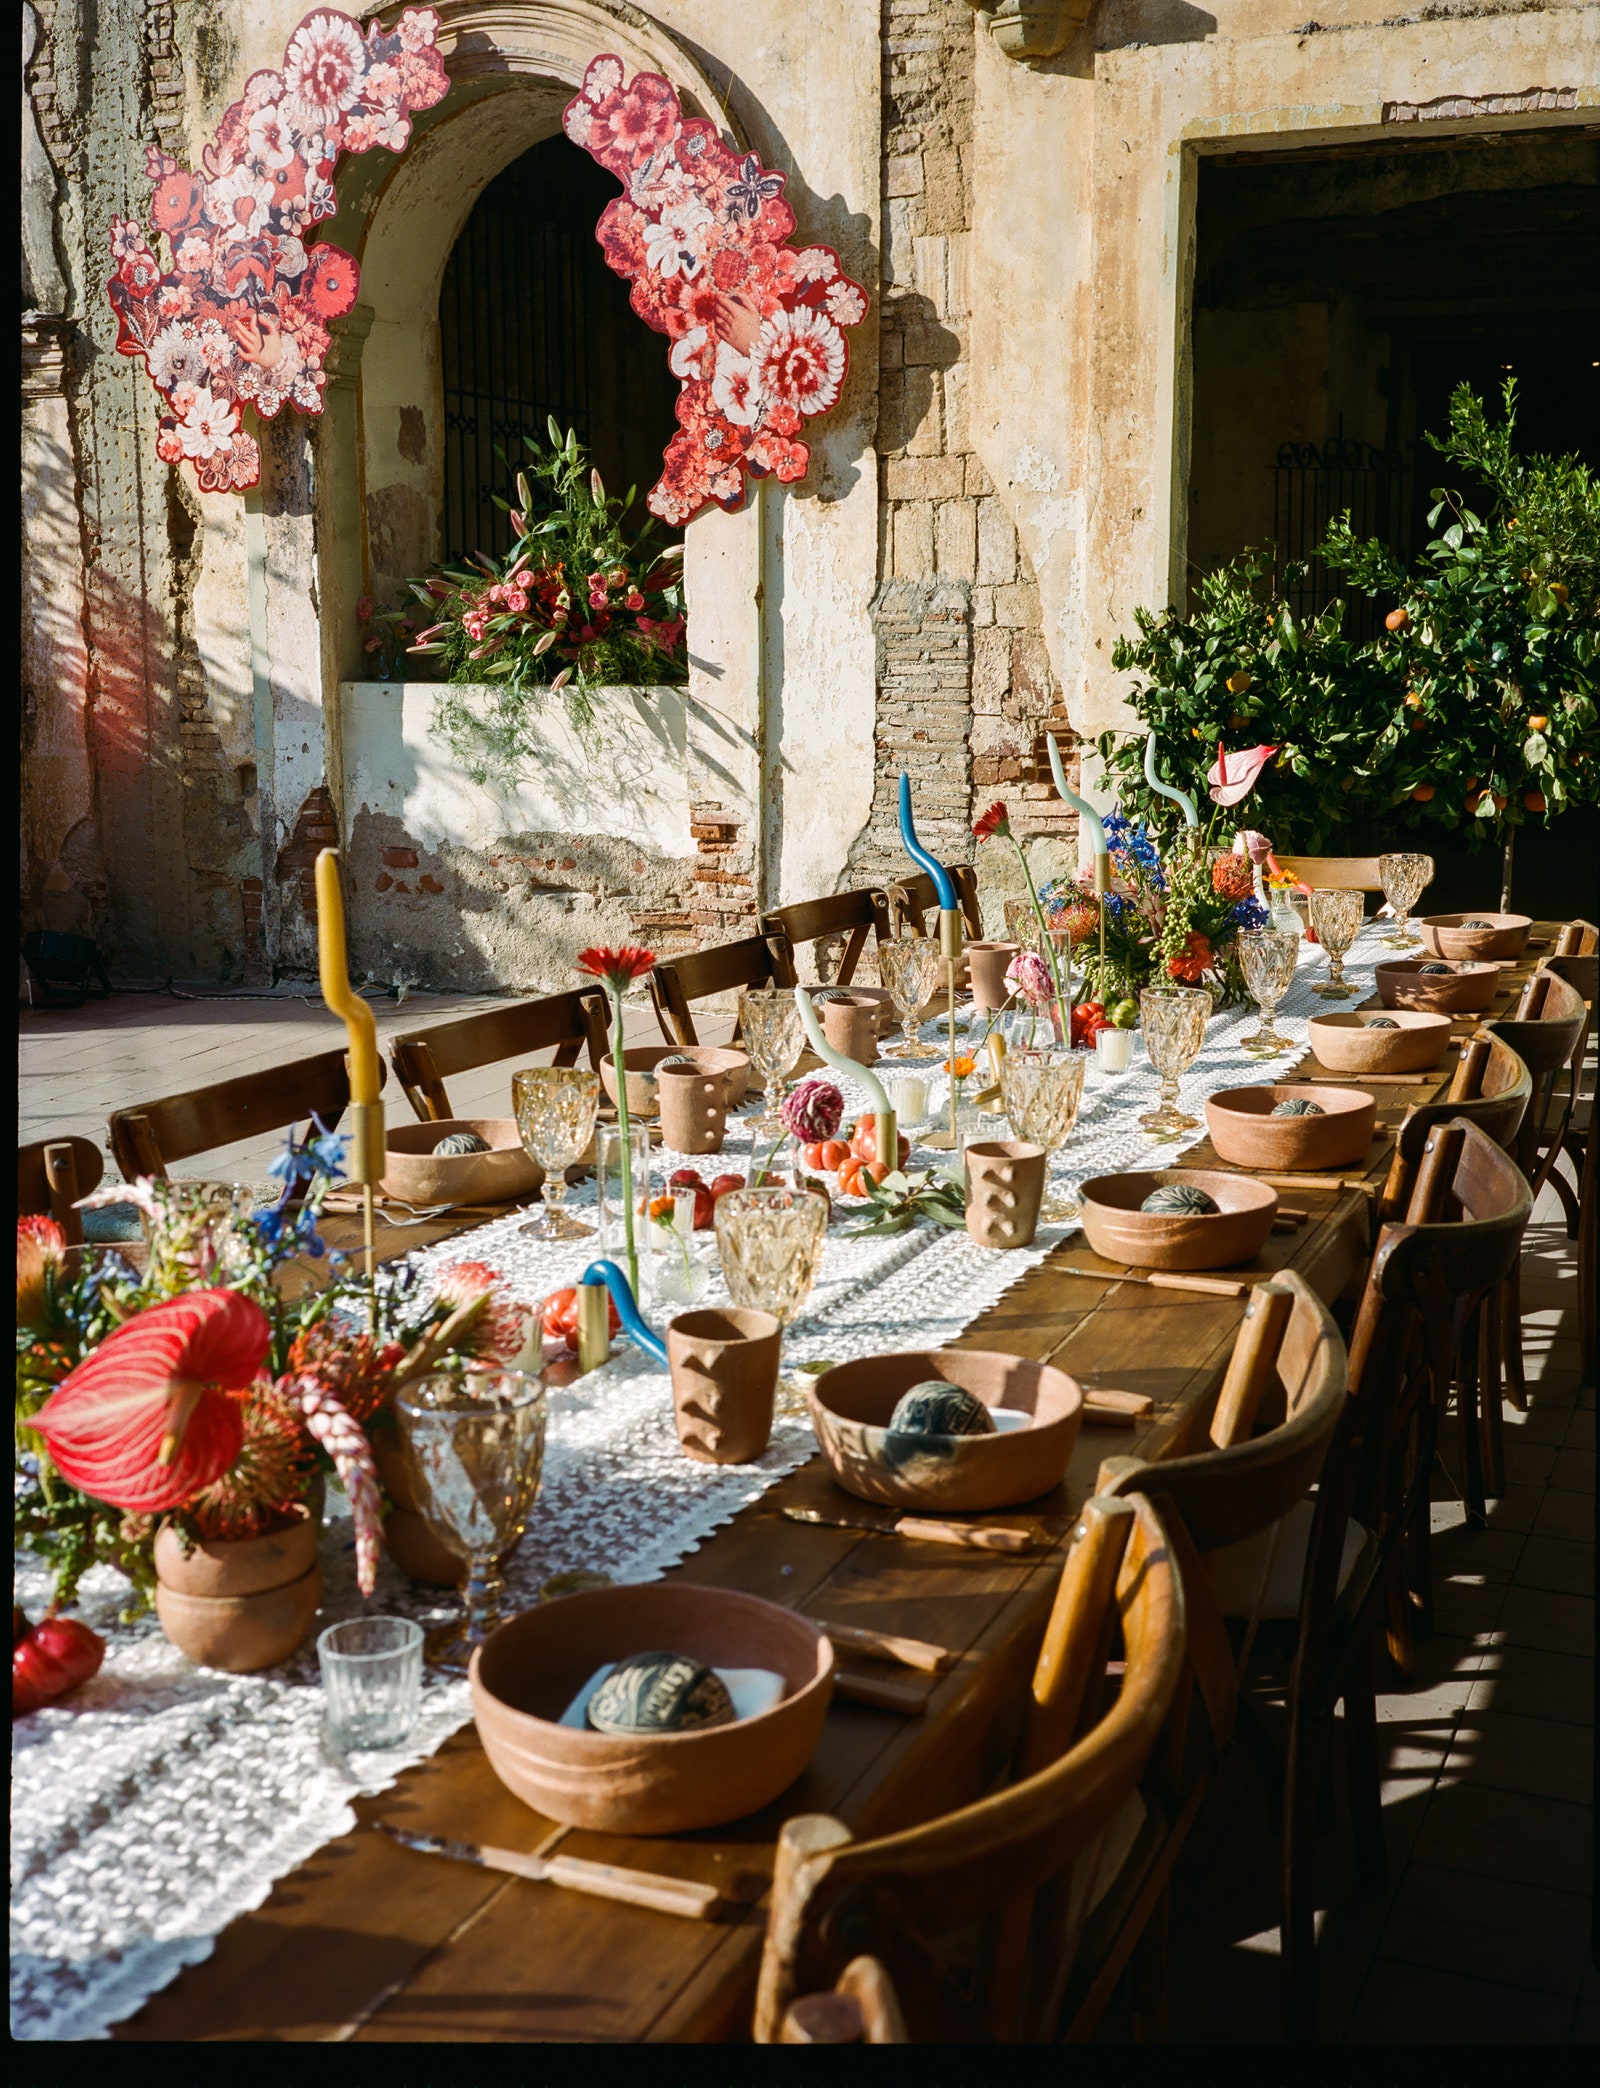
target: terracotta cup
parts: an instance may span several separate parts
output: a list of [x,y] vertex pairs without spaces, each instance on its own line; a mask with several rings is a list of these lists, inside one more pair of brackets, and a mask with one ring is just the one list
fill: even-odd
[[970,1142],[965,1149],[968,1186],[966,1225],[970,1236],[978,1245],[996,1250],[1027,1246],[1034,1239],[1045,1181],[1047,1157],[1044,1148],[1022,1141]]
[[827,1042],[835,1050],[863,1065],[871,1066],[877,1060],[877,1002],[871,998],[852,994],[848,999],[821,1002],[822,1025]]
[[668,1068],[657,1073],[662,1143],[672,1151],[690,1154],[720,1151],[724,1140],[727,1106],[727,1079],[723,1073],[709,1073],[699,1068]]
[[259,1538],[228,1541],[203,1541],[185,1552],[170,1524],[159,1529],[155,1545],[157,1614],[168,1639],[198,1665],[235,1673],[256,1673],[287,1658],[305,1640],[315,1621],[323,1583],[316,1555],[318,1523],[306,1519]]
[[774,1315],[732,1307],[702,1310],[680,1315],[668,1324],[666,1339],[678,1433],[684,1453],[693,1460],[717,1464],[745,1464],[762,1455],[770,1439],[780,1361],[781,1325]]
[[976,941],[965,946],[970,962],[970,980],[972,997],[976,1008],[986,1011],[997,1010],[1005,1005],[1011,993],[1004,980],[1007,969],[1022,948],[1019,943],[999,941]]

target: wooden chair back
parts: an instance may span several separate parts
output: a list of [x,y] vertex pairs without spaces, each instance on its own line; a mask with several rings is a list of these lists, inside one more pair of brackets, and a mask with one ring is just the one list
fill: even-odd
[[1586,921],[1580,919],[1565,923],[1556,937],[1553,953],[1558,956],[1592,956],[1600,952],[1600,928]]
[[527,1062],[535,1052],[554,1048],[554,1064],[569,1067],[586,1047],[591,1065],[597,1067],[607,1050],[607,1010],[603,994],[593,989],[576,989],[560,994],[511,1004],[398,1036],[389,1045],[390,1062],[415,1115],[422,1121],[442,1121],[455,1116],[444,1084],[446,1078],[515,1057]]
[[68,1246],[83,1243],[82,1214],[73,1207],[77,1199],[97,1189],[104,1175],[102,1150],[92,1141],[79,1135],[25,1145],[18,1148],[18,1215],[49,1215],[60,1226]]
[[1278,851],[1274,857],[1283,871],[1312,889],[1355,890],[1381,892],[1383,888],[1378,856],[1297,856]]
[[1379,1222],[1396,1222],[1405,1215],[1428,1138],[1436,1126],[1456,1118],[1470,1122],[1503,1149],[1513,1151],[1533,1093],[1533,1078],[1526,1064],[1511,1046],[1493,1032],[1492,1025],[1480,1034],[1489,1037],[1489,1049],[1478,1078],[1479,1093],[1473,1097],[1419,1105],[1409,1109],[1396,1135],[1396,1147],[1378,1209]]
[[[918,936],[930,932],[927,915],[937,915],[937,893],[932,877],[926,873],[920,873],[892,884],[887,893],[893,932],[899,934],[905,927]],[[982,917],[975,866],[967,863],[946,866],[955,888],[967,938],[975,940],[983,937]]]
[[[1180,1688],[1185,1648],[1184,1595],[1160,1519],[1146,1498],[1088,1502],[1066,1562],[1034,1676],[1027,1745],[1046,1763],[1003,1789],[926,1824],[858,1843],[840,1822],[815,1814],[789,1820],[780,1834],[757,2002],[755,2038],[773,2042],[793,1997],[831,1985],[850,1960],[869,1951],[889,1973],[914,2041],[1036,2041],[1053,2033],[1083,1924],[1081,1870],[1096,1861],[1108,1824],[1135,1792]],[[949,1945],[982,1921],[991,1927],[971,1991],[948,1971]],[[1115,1701],[1101,1714],[1100,1692],[1110,1632],[1120,1626],[1125,1664]],[[1005,1915],[1020,1905],[1029,1918],[1020,1935]],[[996,1951],[994,1930],[1017,1948]]]
[[863,1956],[850,1961],[832,1991],[798,1998],[785,2012],[778,2042],[789,2044],[902,2044],[908,2042],[903,2016],[893,1984],[880,1962],[871,1956]]
[[[1531,979],[1514,1015],[1485,1023],[1485,1027],[1522,1058],[1532,1079],[1532,1095],[1519,1129],[1516,1149],[1519,1163],[1532,1180],[1539,1175],[1541,1150],[1546,1156],[1545,1176],[1554,1162],[1573,1111],[1589,1012],[1582,992],[1566,978],[1543,966]],[[1564,1069],[1570,1074],[1566,1101],[1557,1124],[1550,1123],[1558,1078]]]
[[[792,987],[796,982],[793,950],[785,936],[764,933],[687,954],[656,964],[646,978],[662,1035],[668,1043],[683,1047],[699,1044],[690,1004],[747,987],[777,986]],[[736,1021],[733,1037],[740,1035]]]
[[879,942],[892,938],[893,929],[886,891],[875,888],[863,888],[826,898],[782,907],[760,917],[762,934],[782,938],[793,952],[804,944],[842,935],[846,940],[835,977],[825,984],[849,985],[870,934]]
[[[318,1117],[328,1130],[334,1129],[350,1100],[347,1053],[341,1047],[258,1072],[113,1112],[108,1121],[110,1149],[125,1180],[132,1182],[144,1175],[165,1180],[169,1164]],[[380,1087],[387,1077],[387,1068],[379,1061]]]

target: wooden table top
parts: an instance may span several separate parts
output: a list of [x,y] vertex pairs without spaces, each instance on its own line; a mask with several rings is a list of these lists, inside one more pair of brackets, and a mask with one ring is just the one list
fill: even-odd
[[[498,1783],[470,1726],[381,1795],[355,1801],[360,1826],[282,1878],[265,1904],[224,1930],[210,1959],[184,1973],[113,2034],[136,2039],[707,2041],[748,2039],[774,1843],[784,1817],[829,1812],[862,1837],[912,1823],[974,1799],[1003,1769],[1017,1735],[1028,1681],[1071,1527],[1107,1455],[1175,1455],[1210,1416],[1244,1302],[1126,1285],[1075,1236],[982,1316],[960,1343],[1051,1361],[1086,1385],[1149,1393],[1154,1414],[1135,1429],[1085,1422],[1063,1487],[1001,1520],[1042,1533],[1050,1545],[1022,1559],[790,1522],[776,1511],[787,1503],[842,1504],[817,1459],[785,1478],[673,1570],[679,1578],[741,1588],[820,1619],[939,1642],[962,1655],[945,1675],[913,1678],[927,1690],[923,1716],[904,1716],[836,1698],[808,1772],[767,1812],[729,1827],[655,1841],[573,1832],[562,1852],[719,1884],[727,1904],[719,1920],[692,1922],[408,1851],[368,1827],[379,1818],[422,1831],[531,1851],[554,1830]],[[1230,1274],[1249,1282],[1291,1266],[1330,1302],[1360,1280],[1369,1252],[1370,1193],[1322,1188],[1279,1193],[1310,1217],[1296,1232],[1275,1233],[1257,1261]],[[1441,1067],[1410,1084],[1377,1086],[1379,1131],[1364,1166],[1343,1173],[1382,1182],[1404,1110],[1444,1094],[1458,1058],[1453,1049]],[[483,1221],[475,1215],[387,1233],[381,1250],[396,1256]],[[1494,1011],[1501,1013],[1540,953],[1541,925]],[[910,1672],[851,1657],[851,1664],[906,1682]],[[1183,1164],[1221,1166],[1202,1139]]]

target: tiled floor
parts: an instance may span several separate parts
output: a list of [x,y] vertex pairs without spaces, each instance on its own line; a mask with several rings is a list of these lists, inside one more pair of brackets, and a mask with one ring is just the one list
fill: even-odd
[[[1575,1261],[1554,1196],[1545,1194],[1527,1238],[1522,1300],[1532,1400],[1526,1415],[1506,1409],[1507,1493],[1491,1505],[1487,1530],[1469,1530],[1448,1481],[1441,1477],[1434,1506],[1435,1635],[1421,1646],[1417,1677],[1378,1699],[1390,1884],[1381,1896],[1361,1893],[1341,1804],[1318,1846],[1320,2038],[1350,2044],[1560,2044],[1600,2042],[1600,1977],[1594,1968],[1593,1833],[1595,1385],[1580,1385]],[[1200,1821],[1181,1870],[1172,1931],[1172,2034],[1175,2042],[1277,2041],[1281,2021],[1276,1892],[1279,1850],[1265,1787],[1243,1748],[1234,1747],[1224,1785]],[[1454,1465],[1453,1424],[1446,1424],[1444,1458]]]
[[[1380,1897],[1359,1892],[1340,1815],[1330,1820],[1318,1854],[1320,2035],[1329,2042],[1490,2044],[1600,2042],[1600,1988],[1591,1943],[1595,1389],[1579,1385],[1575,1257],[1548,1193],[1528,1237],[1522,1298],[1532,1401],[1524,1416],[1506,1410],[1507,1488],[1482,1531],[1469,1530],[1446,1482],[1435,1505],[1436,1628],[1410,1687],[1379,1699],[1390,1886]],[[244,1002],[122,995],[73,1013],[22,1013],[20,1138],[77,1132],[104,1142],[106,1111],[329,1047],[340,1028],[321,1006],[298,995]],[[1172,1933],[1172,2035],[1178,2043],[1277,2041],[1280,2025],[1275,1892],[1278,1860],[1266,1793],[1244,1748],[1234,1748],[1223,1786],[1198,1825],[1182,1866]],[[381,1039],[487,1003],[424,996],[374,1004]],[[509,1065],[451,1082],[452,1104],[464,1114],[507,1114]],[[279,1141],[274,1137],[195,1160],[176,1172],[257,1180]],[[652,1017],[629,1011],[629,1041],[658,1041]],[[403,1097],[390,1089],[390,1110],[409,1116]],[[707,1042],[727,1032],[705,1024]]]

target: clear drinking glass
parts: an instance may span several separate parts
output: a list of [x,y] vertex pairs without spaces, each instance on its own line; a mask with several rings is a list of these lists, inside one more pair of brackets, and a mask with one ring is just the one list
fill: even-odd
[[752,1083],[761,1087],[765,1099],[762,1114],[752,1122],[752,1138],[776,1138],[784,1127],[778,1113],[784,1082],[802,1055],[805,1042],[804,1025],[792,991],[779,987],[744,989],[739,1000],[739,1043],[750,1058]]
[[1206,990],[1177,986],[1145,987],[1140,994],[1141,1026],[1147,1055],[1162,1078],[1158,1108],[1139,1117],[1139,1124],[1156,1139],[1170,1143],[1198,1126],[1198,1120],[1178,1109],[1179,1079],[1202,1049],[1206,1025],[1212,1012],[1212,997]]
[[518,1228],[523,1234],[555,1241],[589,1236],[594,1229],[561,1209],[568,1188],[564,1171],[582,1158],[594,1133],[599,1097],[598,1075],[577,1068],[549,1066],[520,1069],[512,1077],[513,1110],[525,1151],[545,1170],[543,1216]]
[[[620,1126],[598,1125],[595,1137],[599,1248],[604,1255],[619,1259],[626,1254],[625,1199],[622,1175]],[[632,1194],[634,1205],[634,1243],[641,1265],[649,1259],[653,1248],[648,1212],[650,1197],[650,1134],[648,1126],[631,1120],[628,1132]]]
[[1384,896],[1395,912],[1394,931],[1384,937],[1384,946],[1393,949],[1411,948],[1420,944],[1421,938],[1409,932],[1407,923],[1410,910],[1435,875],[1434,859],[1426,854],[1401,852],[1380,855],[1378,865]]
[[[1076,1124],[1082,1099],[1088,1053],[1045,1047],[1008,1050],[1000,1067],[1001,1099],[1015,1137],[1043,1147],[1047,1157],[1062,1149]],[[1075,1193],[1051,1195],[1047,1177],[1046,1193],[1039,1214],[1042,1223],[1062,1223],[1078,1216],[1082,1199]]]
[[891,993],[902,1024],[903,1042],[897,1047],[885,1043],[884,1056],[911,1057],[921,1055],[920,1014],[933,994],[940,962],[939,944],[931,937],[907,937],[879,944],[877,952],[879,975],[884,987]]
[[1320,944],[1327,952],[1330,962],[1330,979],[1314,985],[1312,990],[1322,998],[1342,1000],[1356,997],[1356,989],[1344,981],[1342,967],[1344,957],[1360,929],[1364,915],[1364,894],[1359,890],[1314,889],[1309,900],[1309,919]]
[[724,1277],[734,1306],[769,1312],[786,1326],[797,1316],[813,1286],[827,1227],[828,1206],[820,1197],[804,1191],[762,1188],[730,1191],[716,1199],[714,1215],[715,1234]]
[[546,1422],[546,1395],[541,1373],[470,1369],[460,1373],[439,1372],[422,1377],[396,1394],[395,1411],[407,1466],[424,1519],[440,1542],[467,1561],[464,1616],[427,1634],[425,1645],[430,1663],[461,1672],[499,1622],[500,1555],[521,1538],[542,1477]]
[[1259,1057],[1273,1056],[1294,1048],[1293,1040],[1275,1031],[1271,1016],[1293,982],[1300,945],[1299,936],[1264,928],[1241,931],[1236,940],[1246,984],[1257,1003],[1261,1018],[1261,1028],[1241,1040],[1241,1050]]
[[420,1705],[423,1631],[415,1622],[399,1617],[363,1616],[330,1626],[319,1635],[317,1649],[324,1691],[325,1726],[330,1747],[341,1754],[361,1749],[384,1749],[402,1746],[415,1729]]

